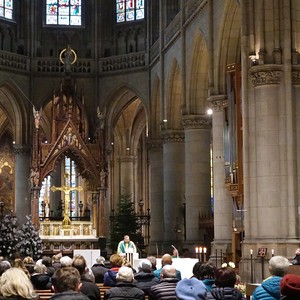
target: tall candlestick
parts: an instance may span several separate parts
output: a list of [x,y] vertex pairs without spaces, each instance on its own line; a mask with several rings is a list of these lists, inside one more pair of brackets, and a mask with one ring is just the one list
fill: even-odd
[[250,249],[250,265],[251,279],[251,283],[255,282],[254,281],[253,265],[253,249]]

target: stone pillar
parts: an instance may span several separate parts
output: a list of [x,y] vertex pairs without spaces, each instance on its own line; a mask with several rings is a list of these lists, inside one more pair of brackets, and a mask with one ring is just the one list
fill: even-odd
[[211,177],[210,161],[211,125],[211,117],[207,115],[187,115],[183,117],[183,124],[185,131],[185,177],[186,221],[186,243],[191,244],[199,244],[204,242],[204,231],[199,228],[199,217],[206,219],[210,218],[212,214],[210,181]]
[[30,149],[28,146],[20,145],[15,145],[14,148],[16,161],[15,174],[15,210],[17,219],[20,226],[26,222],[26,215],[31,215],[31,203],[29,191],[29,186],[28,182],[30,166]]
[[185,181],[184,173],[185,169],[184,158],[184,132],[180,130],[167,130],[162,133],[163,137],[163,166],[164,170],[163,174],[164,194],[164,241],[166,245],[172,245],[174,242],[178,248],[178,244],[182,242],[183,238],[183,205]]
[[[232,233],[232,221],[233,217],[232,212],[232,200],[228,190],[225,186],[225,176],[224,145],[224,140],[223,136],[224,130],[224,122],[223,107],[227,105],[226,95],[210,96],[208,100],[210,102],[213,109],[212,121],[213,151],[213,183],[214,205],[214,240],[212,250],[212,256],[219,257],[221,263],[221,251],[223,254],[230,249]],[[217,262],[219,268],[221,264]]]
[[150,140],[149,145],[150,185],[150,199],[151,203],[150,207],[151,211],[150,236],[150,246],[149,253],[152,254],[157,255],[161,253],[161,245],[164,239],[163,221],[164,219],[164,205],[163,182],[163,147],[161,138],[156,140]]
[[126,193],[127,194],[131,195],[132,201],[134,200],[134,177],[135,157],[133,156],[124,156],[119,158],[120,166],[120,186],[121,190],[120,191],[121,195]]

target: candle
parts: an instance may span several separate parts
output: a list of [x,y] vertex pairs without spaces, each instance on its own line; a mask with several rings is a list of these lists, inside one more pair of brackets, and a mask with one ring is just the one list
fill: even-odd
[[202,253],[203,250],[201,246],[199,249],[200,254],[201,253]]
[[271,253],[273,257],[274,254],[274,249],[271,249]]
[[196,247],[195,250],[196,253],[200,252],[199,251],[198,247]]
[[203,249],[204,254],[205,253],[207,252],[207,248],[205,246]]
[[250,254],[253,255],[253,249],[250,249]]

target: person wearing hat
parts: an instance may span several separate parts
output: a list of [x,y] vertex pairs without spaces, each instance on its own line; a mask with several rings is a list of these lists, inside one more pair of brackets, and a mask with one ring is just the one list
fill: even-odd
[[188,279],[184,279],[178,282],[178,283],[175,290],[176,295],[178,300],[206,300],[207,298],[207,290],[203,282],[193,277],[193,278]]
[[95,277],[95,283],[103,283],[104,278],[104,274],[108,271],[108,269],[105,265],[105,259],[103,256],[99,256],[96,260],[96,262],[91,268],[92,271]]
[[282,279],[280,284],[280,288],[281,296],[280,300],[291,300],[300,299],[300,277],[294,274],[286,274]]

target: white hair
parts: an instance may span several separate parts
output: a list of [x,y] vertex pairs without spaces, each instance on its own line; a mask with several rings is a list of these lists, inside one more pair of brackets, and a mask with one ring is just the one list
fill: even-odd
[[147,259],[143,260],[142,259],[139,263],[138,268],[139,271],[150,272],[151,270],[152,265],[150,261]]
[[285,275],[290,264],[287,258],[282,256],[273,256],[269,261],[269,271],[271,275],[281,276],[282,277]]
[[117,281],[130,282],[132,282],[134,278],[134,276],[133,272],[131,268],[125,266],[120,268],[116,276]]
[[62,258],[61,256],[60,263],[62,267],[68,267],[72,266],[72,262],[73,262],[72,258],[71,258],[68,256],[63,256]]

